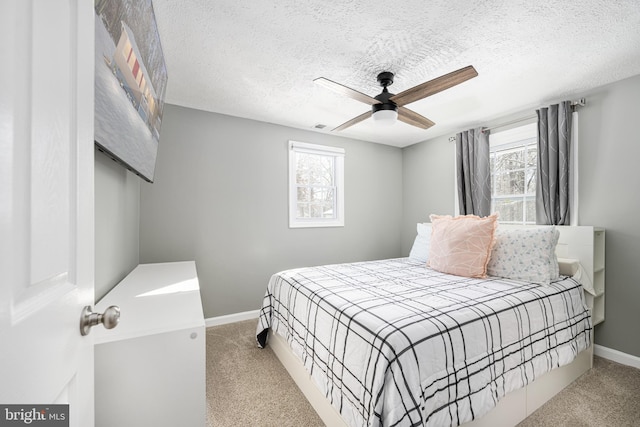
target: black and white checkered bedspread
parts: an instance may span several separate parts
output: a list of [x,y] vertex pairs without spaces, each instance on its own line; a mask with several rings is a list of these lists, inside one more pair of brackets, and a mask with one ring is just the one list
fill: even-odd
[[491,277],[487,279],[471,279],[435,272],[408,258],[294,269],[278,273],[271,278],[262,306],[257,331],[259,346],[265,347],[268,328],[285,337],[295,354],[299,357],[317,385],[350,426],[455,426],[479,417],[493,408],[499,399],[509,392],[522,387],[554,368],[570,363],[578,353],[590,346],[591,319],[584,302],[581,285],[569,277],[544,286]]

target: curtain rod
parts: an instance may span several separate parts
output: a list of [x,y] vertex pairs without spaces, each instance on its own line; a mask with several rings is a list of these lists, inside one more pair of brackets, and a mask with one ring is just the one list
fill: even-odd
[[[507,122],[502,123],[491,127],[487,127],[483,128],[483,132],[498,128],[504,127],[509,125],[518,123],[535,118],[537,117],[537,113],[536,115],[532,115],[524,117]],[[571,107],[575,109],[586,105],[586,98],[581,98],[571,102]],[[449,137],[449,142],[456,142],[456,136]]]
[[490,127],[483,127],[483,128],[482,132],[486,132],[491,130],[494,129],[504,127],[509,125],[518,123],[532,119],[537,118],[537,115],[531,115],[524,117],[507,122],[502,123],[498,125]]

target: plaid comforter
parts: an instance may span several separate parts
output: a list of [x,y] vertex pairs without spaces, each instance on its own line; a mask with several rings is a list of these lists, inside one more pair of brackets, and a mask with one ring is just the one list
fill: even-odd
[[570,278],[564,278],[545,286],[497,278],[473,279],[438,273],[409,258],[294,269],[275,274],[270,280],[260,313],[257,331],[258,345],[265,347],[268,328],[284,337],[311,375],[315,383],[350,426],[454,426],[478,418],[493,408],[499,399],[509,392],[522,387],[554,368],[570,363],[579,352],[589,347],[592,326],[580,284]]

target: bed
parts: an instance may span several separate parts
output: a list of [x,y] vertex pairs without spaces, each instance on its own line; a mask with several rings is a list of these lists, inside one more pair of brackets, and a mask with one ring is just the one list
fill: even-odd
[[[585,302],[583,284],[576,278],[581,267],[579,258],[557,262],[557,248],[576,246],[559,238],[559,228],[535,228],[534,234],[552,236],[549,241],[533,240],[536,258],[542,253],[545,260],[535,268],[546,272],[550,262],[552,274],[536,282],[495,276],[469,277],[452,274],[426,266],[423,236],[434,260],[430,225],[419,226],[411,257],[294,269],[274,274],[268,284],[257,328],[257,340],[261,348],[269,344],[327,425],[365,426],[418,425],[432,426],[483,425],[514,425],[592,366],[592,330],[591,313]],[[497,231],[489,251],[495,259],[500,259]],[[513,265],[513,248],[502,245],[502,256],[509,255]],[[525,261],[529,267],[537,261],[525,260],[530,254],[521,254],[516,264]],[[582,253],[584,248],[571,253]]]

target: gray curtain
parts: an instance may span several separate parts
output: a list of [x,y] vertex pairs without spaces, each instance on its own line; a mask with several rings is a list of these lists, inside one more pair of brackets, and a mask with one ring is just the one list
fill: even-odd
[[569,166],[570,162],[572,109],[570,100],[537,110],[538,122],[538,161],[536,195],[536,224],[561,225],[570,225],[570,202],[571,198],[569,185],[570,177]]
[[456,134],[456,159],[457,181],[460,215],[473,214],[484,217],[490,215],[491,203],[491,188],[489,135],[488,131],[483,132],[481,127]]

